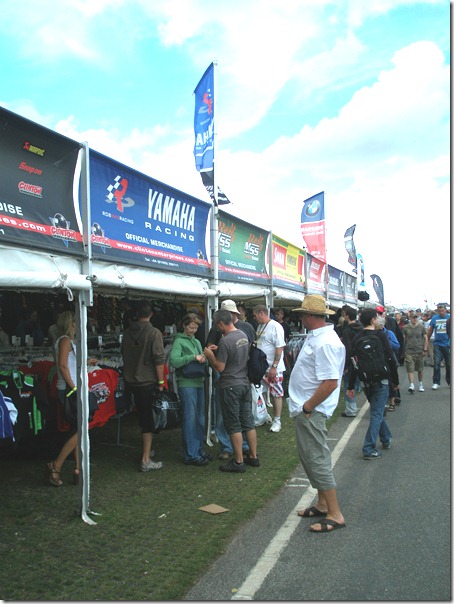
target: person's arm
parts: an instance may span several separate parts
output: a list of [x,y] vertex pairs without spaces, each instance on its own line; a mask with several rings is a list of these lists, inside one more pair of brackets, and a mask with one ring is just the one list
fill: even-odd
[[431,324],[428,329],[427,336],[427,340],[430,340],[431,337],[433,332],[433,327]]
[[58,369],[61,375],[71,390],[73,389],[78,385],[74,383],[70,373],[68,362],[69,355],[72,350],[72,343],[70,337],[62,337],[59,342],[58,347],[58,357],[57,361]]
[[268,377],[271,381],[275,378],[278,370],[277,365],[279,364],[282,354],[283,354],[284,346],[280,346],[282,347],[275,348],[274,356],[272,365],[269,368],[267,373]]
[[225,367],[225,363],[222,362],[217,359],[212,349],[207,347],[205,347],[203,352],[211,367],[220,373],[224,371]]
[[303,413],[308,416],[309,416],[316,407],[323,402],[335,391],[338,386],[338,379],[330,379],[328,380],[323,380],[319,385],[311,397],[304,403],[303,408]]

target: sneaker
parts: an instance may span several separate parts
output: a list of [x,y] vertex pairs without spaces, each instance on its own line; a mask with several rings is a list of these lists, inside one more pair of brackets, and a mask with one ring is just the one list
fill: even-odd
[[233,459],[228,463],[223,465],[219,466],[220,471],[227,472],[240,473],[244,473],[246,469],[246,466],[244,462],[239,464]]
[[150,460],[146,463],[141,461],[141,466],[140,468],[142,472],[148,472],[148,471],[161,469],[163,467],[163,463],[161,462],[155,462]]
[[439,385],[435,383],[434,383],[432,387],[432,390],[435,390],[439,388]]
[[372,453],[368,454],[363,454],[363,459],[370,460],[377,459],[381,457],[382,455],[379,451],[375,450]]
[[223,460],[227,460],[233,454],[226,452],[222,452],[218,455],[218,459]]
[[185,460],[184,463],[185,465],[204,466],[208,464],[209,463],[209,459],[206,457],[201,457],[201,458],[194,460]]
[[418,392],[424,392],[424,387],[422,383],[420,383],[419,386],[418,390],[420,391]]
[[281,422],[280,418],[275,418],[272,423],[270,428],[269,429],[270,432],[274,432],[276,433],[280,431],[281,429]]
[[343,417],[352,417],[350,418],[356,417],[356,414],[349,415],[344,412],[342,412],[341,415]]
[[244,457],[243,460],[245,464],[254,467],[260,467],[260,465],[261,465],[258,457],[254,458],[250,457]]
[[383,442],[382,444],[382,448],[385,450],[389,450],[391,447],[391,443],[392,439],[391,439],[387,442]]
[[413,383],[409,385],[408,391],[410,394],[414,394],[415,388],[414,390],[414,385]]

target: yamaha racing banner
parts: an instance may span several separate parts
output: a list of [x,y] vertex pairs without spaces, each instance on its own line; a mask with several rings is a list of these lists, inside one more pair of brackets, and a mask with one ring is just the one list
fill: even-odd
[[273,284],[277,286],[298,291],[304,291],[305,277],[305,260],[306,252],[277,237],[272,234],[272,266]]
[[324,192],[320,193],[309,198],[304,201],[304,205],[301,214],[301,233],[308,252],[314,257],[326,263],[325,225]]
[[270,280],[267,270],[267,245],[269,232],[227,214],[219,210],[218,215],[218,232],[219,278],[228,281],[240,281],[263,285],[269,284]]
[[11,244],[28,249],[32,248],[72,255],[83,255],[82,232],[80,213],[74,198],[74,183],[76,166],[80,149],[80,144],[0,107],[0,243]]
[[207,221],[211,205],[164,184],[94,151],[90,151],[91,240],[93,257],[100,260],[120,262],[126,265],[135,265],[201,276],[211,276],[211,269],[206,250]]

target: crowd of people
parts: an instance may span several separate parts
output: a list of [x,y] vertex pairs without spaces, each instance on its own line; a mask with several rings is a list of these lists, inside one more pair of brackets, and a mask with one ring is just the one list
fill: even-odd
[[[370,408],[369,423],[361,452],[365,460],[379,459],[382,455],[378,443],[386,450],[391,448],[392,434],[385,417],[400,401],[399,366],[405,365],[409,394],[423,393],[425,360],[433,365],[432,390],[441,386],[441,367],[444,363],[446,383],[450,386],[450,316],[446,304],[438,304],[435,313],[423,313],[418,309],[389,316],[384,307],[356,309],[346,305],[337,313],[329,308],[324,296],[308,293],[300,307],[292,309],[307,332],[304,342],[290,375],[287,401],[289,414],[294,420],[298,455],[312,486],[319,493],[316,504],[297,513],[304,518],[318,517],[309,530],[318,533],[329,532],[346,526],[337,498],[330,451],[327,441],[326,423],[338,405],[342,386],[345,407],[340,416],[350,418],[357,416],[357,395],[363,388]],[[256,305],[248,318],[244,308],[232,300],[225,300],[213,315],[211,329],[207,337],[200,338],[199,329],[203,322],[195,307],[181,319],[181,330],[174,339],[169,356],[183,410],[182,433],[183,463],[200,467],[208,465],[213,456],[205,452],[205,387],[208,366],[212,369],[214,428],[220,447],[219,459],[225,462],[218,467],[222,472],[245,473],[247,466],[260,467],[252,408],[251,384],[248,377],[248,358],[252,341],[265,353],[268,365],[260,386],[273,408],[274,415],[269,431],[274,434],[280,431],[284,395],[284,351],[289,334],[285,311],[276,308],[272,313],[265,305]],[[148,301],[134,304],[134,309],[124,306],[125,328],[121,348],[126,386],[132,394],[142,435],[142,456],[139,467],[142,472],[161,469],[164,463],[152,459],[153,416],[151,406],[165,386],[165,359],[163,333],[152,325],[153,307]],[[75,321],[72,312],[64,312],[58,317],[55,347],[59,380],[58,395],[61,402],[76,389],[75,372]],[[75,481],[78,473],[77,452],[77,426],[72,424],[72,432],[57,458],[48,464],[51,485],[61,486],[60,472],[65,459],[73,452],[76,460]],[[430,345],[433,341],[433,364]]]

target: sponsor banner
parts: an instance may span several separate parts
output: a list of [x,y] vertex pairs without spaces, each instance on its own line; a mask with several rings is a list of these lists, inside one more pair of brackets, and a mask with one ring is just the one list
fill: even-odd
[[360,281],[359,285],[363,288],[366,284],[365,283],[365,278],[364,261],[362,255],[358,253],[357,256],[360,266]]
[[212,63],[207,69],[198,84],[194,92],[195,98],[194,131],[195,135],[194,154],[197,171],[213,170],[214,154],[214,64]]
[[325,263],[310,254],[307,254],[306,273],[306,285],[307,293],[315,293],[325,295],[326,290],[325,279]]
[[373,282],[373,287],[378,300],[382,306],[385,306],[384,295],[384,289],[382,281],[380,277],[376,274],[373,274],[369,276],[372,278]]
[[355,233],[356,223],[346,230],[344,237],[344,241],[346,250],[348,254],[348,262],[354,267],[353,272],[357,274],[357,257],[355,245],[353,239],[354,231]]
[[128,265],[136,265],[199,276],[211,276],[211,270],[206,249],[207,220],[211,205],[188,195],[136,171],[97,152],[90,151],[91,240],[93,257],[100,260],[115,261]]
[[324,192],[320,193],[309,198],[304,201],[304,205],[301,214],[301,230],[302,236],[308,251],[312,256],[326,262],[325,226]]
[[344,284],[344,298],[346,302],[351,302],[357,304],[357,278],[355,275],[351,275],[347,273],[344,273],[345,277]]
[[219,278],[228,281],[239,281],[267,285],[271,283],[267,270],[266,251],[269,232],[227,214],[222,211],[218,211],[218,230]]
[[304,291],[305,279],[305,260],[306,252],[277,237],[272,234],[272,266],[273,284],[285,288],[300,291]]
[[80,148],[80,144],[0,107],[0,243],[12,244],[28,248],[43,249],[67,254],[84,255],[84,250],[82,242],[80,214],[74,200],[74,182],[76,165]]
[[344,272],[328,264],[328,299],[343,300],[344,298]]

